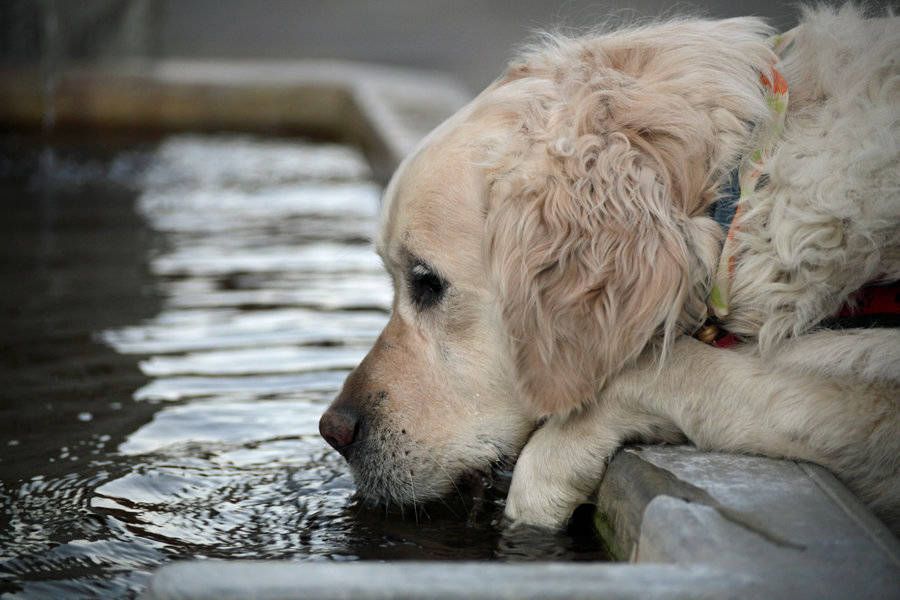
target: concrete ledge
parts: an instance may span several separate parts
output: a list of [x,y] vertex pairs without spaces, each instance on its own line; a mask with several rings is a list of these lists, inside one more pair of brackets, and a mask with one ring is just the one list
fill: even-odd
[[428,72],[336,61],[167,61],[159,62],[128,62],[65,69],[49,86],[36,70],[0,70],[0,122],[8,126],[40,127],[49,120],[57,127],[130,128],[161,130],[220,130],[315,134],[358,145],[366,152],[379,179],[385,181],[403,158],[426,133],[468,101],[470,94],[452,79]]
[[220,600],[254,598],[260,600],[298,598],[329,600],[422,599],[508,599],[512,600],[643,599],[715,599],[727,597],[766,597],[749,578],[703,567],[689,568],[643,565],[639,566],[556,563],[525,564],[408,562],[402,563],[297,563],[258,561],[231,562],[217,561],[195,561],[164,566],[154,577],[148,590],[141,596],[142,600]]
[[702,452],[688,447],[640,446],[623,449],[612,461],[600,489],[597,523],[615,556],[635,562],[707,566],[766,580],[775,596],[797,598],[853,597],[858,598],[883,598],[900,596],[900,542],[827,471],[815,465],[753,456]]

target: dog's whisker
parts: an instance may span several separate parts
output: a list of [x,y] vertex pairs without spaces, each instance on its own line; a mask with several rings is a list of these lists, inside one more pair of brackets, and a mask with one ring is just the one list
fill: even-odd
[[410,483],[412,495],[412,503],[415,523],[418,525],[418,514],[416,498],[415,485],[415,481],[412,472],[410,472]]
[[446,470],[446,468],[436,459],[428,454],[426,454],[425,457],[438,467],[443,473],[447,480],[455,491],[461,502],[465,505],[465,500],[455,481]]

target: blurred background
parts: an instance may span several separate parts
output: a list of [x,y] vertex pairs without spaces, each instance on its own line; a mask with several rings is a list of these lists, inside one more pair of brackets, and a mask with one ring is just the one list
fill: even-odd
[[549,1],[545,0],[382,0],[370,2],[355,0],[4,0],[0,5],[0,56],[6,65],[33,62],[49,54],[77,61],[132,57],[159,58],[265,58],[269,59],[330,58],[444,70],[458,77],[472,90],[480,89],[496,77],[515,48],[535,30],[558,27],[586,28],[611,19],[615,22],[665,15],[690,14],[717,17],[752,15],[767,17],[777,28],[788,28],[796,19],[793,3],[758,0],[734,0],[672,3],[655,0],[606,1],[578,0]]

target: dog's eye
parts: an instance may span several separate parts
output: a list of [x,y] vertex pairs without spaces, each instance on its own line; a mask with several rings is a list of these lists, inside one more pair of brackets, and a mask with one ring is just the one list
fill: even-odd
[[430,307],[439,302],[443,295],[446,287],[445,283],[429,266],[424,263],[416,261],[410,269],[409,274],[409,286],[411,299],[418,310],[423,310]]

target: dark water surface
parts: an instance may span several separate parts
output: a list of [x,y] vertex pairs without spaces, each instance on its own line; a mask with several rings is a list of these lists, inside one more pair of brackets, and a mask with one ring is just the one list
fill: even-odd
[[0,402],[0,592],[11,597],[134,596],[158,565],[179,558],[260,558],[304,560],[410,559],[591,560],[604,558],[594,537],[505,531],[495,524],[501,500],[489,494],[481,503],[462,502],[403,517],[359,506],[346,465],[317,435],[317,419],[388,318],[391,288],[370,245],[380,191],[361,156],[349,147],[240,136],[180,135],[157,140],[55,139],[52,147],[22,135],[0,139]]

